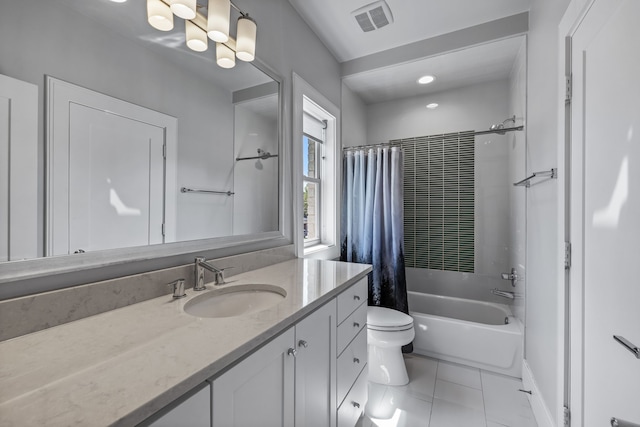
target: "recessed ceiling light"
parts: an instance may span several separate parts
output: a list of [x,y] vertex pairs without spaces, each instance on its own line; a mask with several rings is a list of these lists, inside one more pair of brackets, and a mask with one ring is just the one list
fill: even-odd
[[420,78],[419,78],[417,82],[420,84],[427,84],[432,83],[435,79],[435,77],[431,75],[426,75]]
[[439,104],[435,103],[431,103],[427,105],[426,108],[430,109],[434,109],[438,107]]
[[111,0],[112,2],[117,3],[123,3],[127,1],[128,0]]

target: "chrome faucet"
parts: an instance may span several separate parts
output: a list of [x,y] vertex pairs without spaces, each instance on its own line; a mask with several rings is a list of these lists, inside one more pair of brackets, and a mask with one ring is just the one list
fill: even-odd
[[204,276],[205,274],[204,270],[206,269],[214,273],[214,285],[220,285],[225,284],[224,271],[229,268],[218,268],[207,262],[204,257],[195,257],[195,281],[194,285],[193,290],[198,291],[205,290],[205,280]]
[[493,288],[495,289],[491,289],[491,293],[495,295],[510,299],[515,299],[515,294],[514,292],[506,291],[501,290],[497,288]]

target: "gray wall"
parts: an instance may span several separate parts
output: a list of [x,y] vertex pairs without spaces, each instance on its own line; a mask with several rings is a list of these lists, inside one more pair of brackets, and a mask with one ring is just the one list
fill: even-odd
[[[558,194],[557,181],[534,186],[527,190],[527,281],[525,357],[540,390],[543,399],[553,415],[557,415],[562,404],[562,355],[561,340],[563,324],[563,309],[560,305],[563,283],[558,283],[559,247],[558,225],[562,220],[558,215]],[[540,0],[531,3],[528,44],[527,129],[527,171],[547,170],[558,166],[557,161],[558,144],[563,144],[558,139],[558,108],[562,95],[558,91],[558,84],[562,76],[558,74],[558,59],[559,45],[558,26],[569,0]],[[562,425],[561,419],[556,419],[557,425]]]
[[507,254],[509,261],[507,268],[515,268],[519,277],[515,289],[510,289],[516,293],[516,297],[512,304],[512,310],[514,314],[524,325],[525,321],[526,275],[526,187],[515,187],[511,184],[517,182],[527,177],[526,164],[526,133],[527,129],[526,116],[526,40],[524,39],[510,75],[509,84],[509,114],[516,115],[516,123],[525,125],[525,132],[513,132],[508,134],[507,151],[508,177],[507,176],[509,214],[508,215],[509,239]]
[[342,86],[342,106],[341,110],[342,116],[342,143],[343,147],[349,147],[363,145],[367,144],[367,121],[366,117],[367,111],[367,107],[358,95],[357,95],[343,83]]

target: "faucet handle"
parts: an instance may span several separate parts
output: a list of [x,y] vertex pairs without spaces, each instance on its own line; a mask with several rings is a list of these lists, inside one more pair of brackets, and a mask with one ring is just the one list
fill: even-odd
[[218,268],[219,272],[218,270],[214,275],[215,284],[218,285],[226,284],[224,273],[225,270],[232,269],[236,267],[226,267],[224,268]]
[[176,299],[186,297],[185,288],[185,279],[181,278],[175,281],[168,284],[166,285],[168,286],[172,286],[173,288],[173,298]]

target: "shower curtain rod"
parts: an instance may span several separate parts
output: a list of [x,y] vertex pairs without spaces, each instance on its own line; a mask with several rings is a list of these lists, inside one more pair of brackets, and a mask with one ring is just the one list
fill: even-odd
[[[493,130],[475,131],[472,133],[474,136],[478,135],[491,134],[495,133],[499,134],[503,134],[507,132],[516,131],[522,131],[525,127],[522,125],[514,127],[497,129]],[[388,147],[399,146],[404,145],[400,142],[395,142],[393,143],[384,143],[369,145],[363,145],[347,147],[343,147],[342,151],[354,150],[366,148]],[[432,136],[438,136],[438,134]],[[461,133],[466,133],[464,132],[458,132]]]
[[368,148],[389,147],[401,147],[402,143],[397,142],[399,143],[383,143],[368,145],[364,145],[345,147],[342,148],[343,151],[355,150]]

